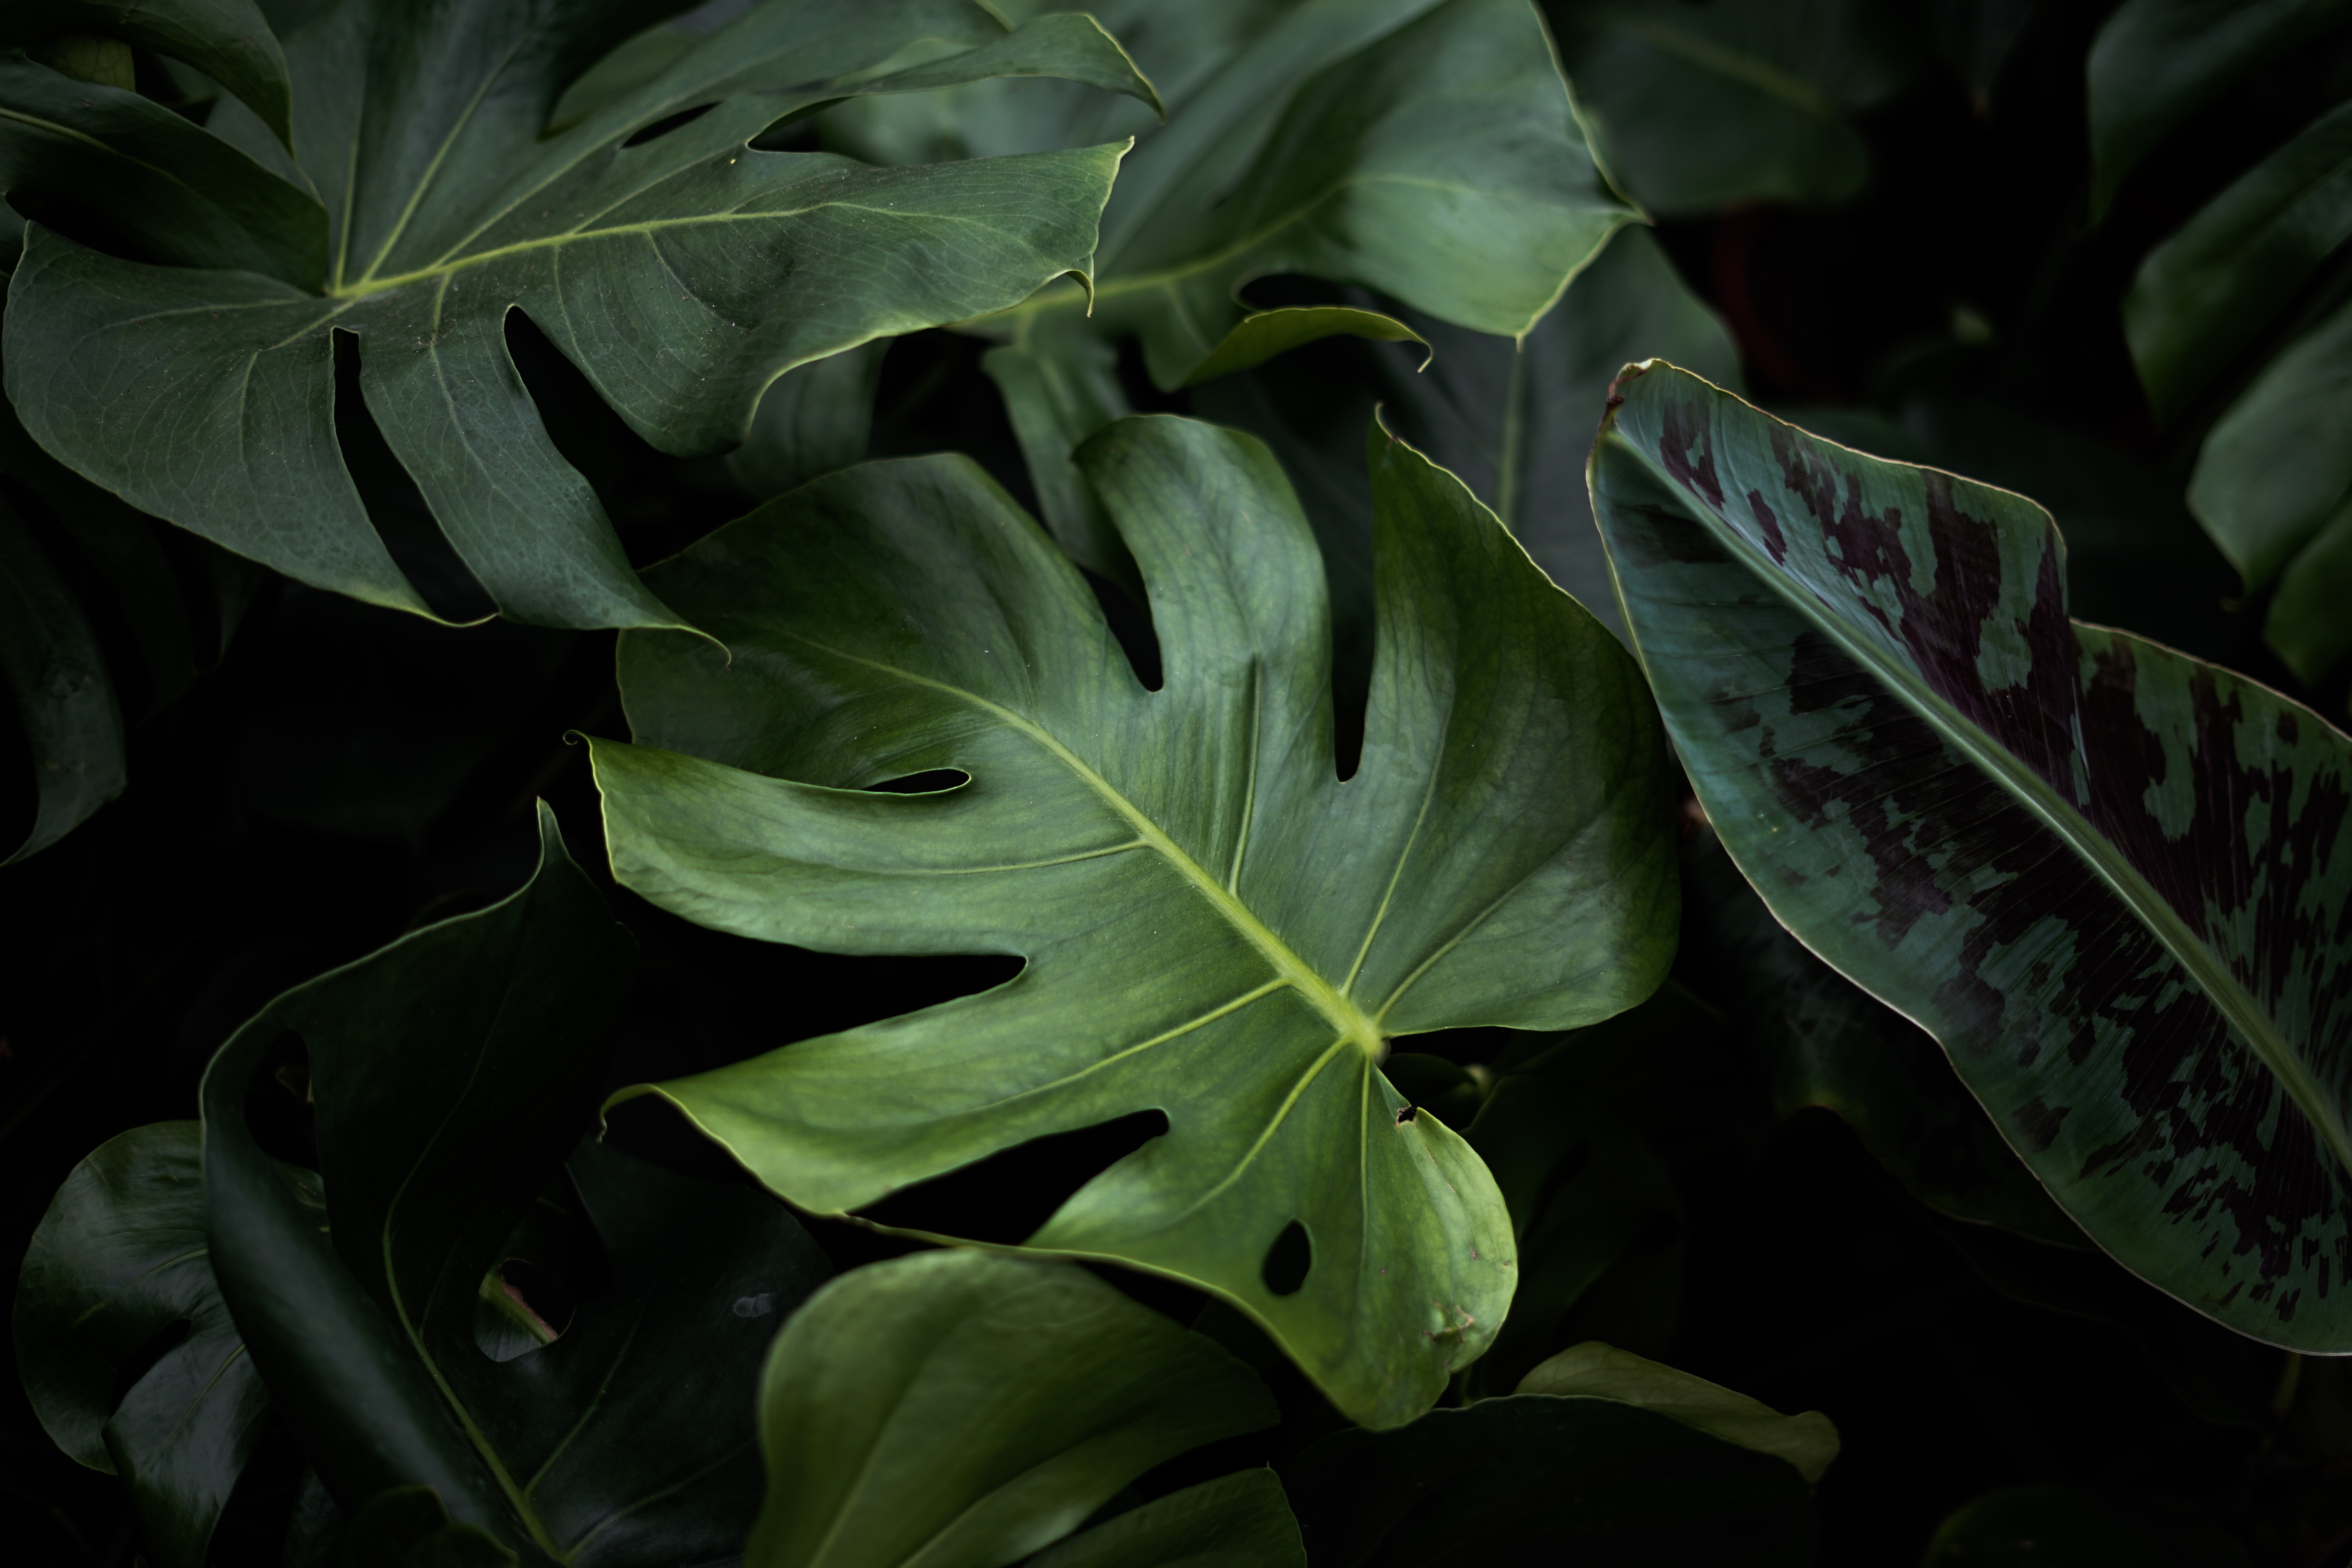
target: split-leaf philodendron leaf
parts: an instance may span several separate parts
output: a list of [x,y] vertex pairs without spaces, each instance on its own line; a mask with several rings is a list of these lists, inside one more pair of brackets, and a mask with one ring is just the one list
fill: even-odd
[[[678,1177],[581,1138],[601,1088],[604,1051],[633,969],[634,945],[563,848],[551,813],[541,807],[541,865],[530,884],[489,909],[429,927],[282,995],[226,1043],[205,1079],[204,1181],[214,1269],[238,1330],[308,1459],[347,1515],[395,1489],[430,1487],[456,1524],[486,1532],[531,1563],[662,1565],[717,1560],[737,1550],[757,1506],[760,1474],[749,1389],[775,1326],[827,1273],[822,1256],[780,1206],[754,1193]],[[510,1239],[569,1156],[569,1177],[609,1257],[610,1286],[537,1348],[484,1342],[478,1309]],[[246,1092],[271,1052],[298,1041],[307,1047],[331,1233],[324,1236],[256,1142],[246,1114]]]
[[[16,1293],[13,1335],[28,1399],[52,1438],[79,1463],[124,1477],[149,1554],[166,1568],[203,1568],[213,1530],[265,1427],[271,1403],[214,1280],[205,1237],[199,1125],[177,1121],[138,1128],[111,1139],[78,1165],[61,1186],[29,1246]],[[314,1227],[324,1220],[315,1176],[284,1170],[292,1202]],[[121,1381],[176,1323],[185,1333],[122,1390]]]
[[[855,1270],[814,1294],[776,1338],[758,1390],[768,1497],[743,1553],[746,1568],[907,1568],[1013,1563],[1063,1538],[1148,1469],[1202,1445],[1276,1424],[1277,1408],[1255,1374],[1206,1336],[1186,1330],[1076,1267],[955,1248],[924,1253]],[[1247,1560],[1281,1568],[1280,1556]]]
[[[777,1193],[811,1210],[842,1213],[1024,1141],[1157,1108],[1170,1129],[1080,1188],[1026,1245],[1149,1268],[1216,1292],[1257,1319],[1351,1417],[1380,1426],[1411,1420],[1492,1340],[1514,1288],[1511,1229],[1491,1175],[1454,1132],[1409,1105],[1378,1072],[1391,1037],[1471,1024],[1555,1029],[1609,1016],[1653,989],[1671,952],[1676,904],[1662,752],[1636,670],[1612,637],[1549,583],[1459,482],[1375,429],[1370,453],[1378,528],[1378,646],[1360,767],[1336,777],[1323,566],[1287,484],[1260,443],[1193,421],[1146,416],[1114,424],[1079,455],[1148,587],[1166,682],[1143,689],[1073,563],[964,458],[871,464],[814,482],[720,531],[650,574],[656,588],[734,649],[733,663],[695,637],[633,633],[622,639],[621,686],[638,745],[593,742],[615,874],[649,900],[709,926],[831,952],[1018,954],[1028,967],[993,991],[643,1090],[663,1094]],[[1267,1282],[1268,1252],[1296,1226],[1312,1261],[1287,1294]],[[968,774],[961,785],[908,795],[862,787],[939,769]]]
[[1812,438],[1671,365],[1630,367],[1591,461],[1593,492],[1630,627],[1695,789],[1727,850],[1781,921],[1843,973],[1933,1033],[2010,1142],[2086,1233],[2137,1273],[2232,1328],[2300,1351],[2352,1351],[2346,1269],[2352,1267],[2352,1014],[2345,910],[2352,907],[2352,741],[2273,691],[2152,643],[2068,619],[2062,543],[2045,511],[2020,496]]
[[[877,169],[831,154],[758,151],[751,142],[779,121],[854,93],[911,91],[1001,75],[1055,75],[1150,99],[1151,88],[1091,20],[1062,14],[1009,33],[978,0],[768,0],[569,128],[543,136],[558,95],[599,56],[677,4],[646,0],[551,5],[533,0],[341,0],[286,40],[293,86],[292,162],[257,118],[225,103],[209,130],[147,124],[170,113],[122,90],[74,82],[20,56],[0,57],[0,106],[38,100],[61,160],[109,148],[155,160],[204,211],[139,218],[130,249],[205,268],[120,259],[32,226],[6,311],[7,393],[43,447],[135,505],[312,584],[430,614],[374,531],[335,442],[335,334],[356,337],[365,405],[466,564],[507,616],[572,627],[682,624],[638,583],[589,484],[556,453],[505,345],[506,313],[520,309],[640,435],[674,454],[712,453],[740,441],[763,388],[786,369],[880,337],[1004,308],[1061,274],[1088,271],[1119,145],[923,168]],[[0,139],[0,154],[46,168],[45,153]],[[917,45],[929,63],[878,70]]]

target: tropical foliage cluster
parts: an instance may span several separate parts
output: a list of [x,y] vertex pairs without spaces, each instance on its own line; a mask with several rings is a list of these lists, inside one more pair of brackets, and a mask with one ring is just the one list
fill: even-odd
[[2352,5],[2332,0],[16,0],[0,13],[0,1085],[15,1355],[1,1505],[12,1563],[818,1568],[1427,1568],[1548,1563],[2345,1565],[2352,1544]]

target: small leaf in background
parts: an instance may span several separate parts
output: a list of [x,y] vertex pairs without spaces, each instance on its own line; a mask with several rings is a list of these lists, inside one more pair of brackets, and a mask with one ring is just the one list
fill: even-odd
[[[79,1463],[125,1477],[147,1550],[163,1568],[202,1568],[216,1521],[262,1435],[271,1403],[215,1281],[205,1240],[199,1125],[177,1121],[140,1127],[110,1140],[77,1166],[48,1206],[18,1276],[13,1321],[16,1363],[31,1402],[51,1437]],[[324,1221],[315,1177],[288,1169],[286,1184],[294,1204],[314,1227]]]
[[[230,203],[242,216],[277,190],[304,205],[255,218],[250,231],[283,254],[257,272],[153,266],[101,253],[35,225],[16,275],[7,322],[9,396],[41,446],[133,504],[312,584],[397,608],[432,613],[373,528],[336,442],[334,333],[356,335],[365,409],[424,495],[435,521],[502,615],[551,626],[677,626],[676,617],[641,587],[589,482],[558,454],[506,345],[506,315],[520,308],[642,437],[676,455],[707,455],[741,441],[764,387],[780,374],[868,341],[1009,306],[1055,277],[1088,269],[1119,146],[919,169],[875,170],[833,155],[761,151],[751,144],[782,119],[856,93],[919,91],[999,74],[1059,74],[1150,99],[1152,90],[1097,26],[1080,16],[1046,16],[1014,33],[976,4],[845,13],[805,0],[767,0],[562,132],[541,137],[566,81],[625,39],[629,8],[480,5],[457,14],[352,0],[290,37],[298,171],[265,172],[275,144],[257,121],[205,132],[131,94],[95,109],[173,121],[172,189],[207,194],[235,176],[256,187]],[[97,141],[2,131],[0,156],[40,177],[74,179]],[[43,110],[67,78],[0,57],[0,103]],[[880,71],[919,39],[961,46],[920,64]],[[191,260],[188,244],[125,246],[134,257]],[[174,235],[217,228],[208,210],[162,224]]]
[[30,745],[37,807],[28,836],[0,864],[20,860],[54,843],[121,791],[127,779],[122,718],[98,638],[83,609],[15,508],[0,495],[0,668]]
[[1945,1520],[1920,1562],[1920,1568],[2245,1568],[2244,1549],[2222,1533],[2158,1499],[2113,1497],[2083,1488],[2057,1485],[2009,1488],[1975,1500]]
[[1410,1426],[1384,1433],[1352,1429],[1324,1438],[1278,1467],[1315,1568],[1483,1568],[1507,1563],[1563,1563],[1591,1565],[1737,1563],[1747,1568],[1797,1568],[1812,1563],[1815,1531],[1810,1486],[1793,1464],[1717,1437],[1675,1418],[1612,1398],[1523,1394],[1429,1413]]
[[1307,1568],[1303,1544],[1281,1482],[1272,1471],[1261,1468],[1237,1472],[1149,1502],[1064,1541],[1031,1560],[1028,1568]]
[[1553,0],[1546,6],[1559,37],[1561,56],[1601,161],[1629,195],[1649,212],[1678,216],[1709,213],[1745,200],[1805,205],[1838,203],[1858,195],[1870,173],[1867,145],[1848,119],[1902,88],[1916,67],[1917,43],[1904,31],[1896,10],[1861,0],[1717,0],[1701,6],[1680,0]]
[[[1662,755],[1622,648],[1542,574],[1456,480],[1375,429],[1370,457],[1381,557],[1381,637],[1360,768],[1337,778],[1322,563],[1287,485],[1258,442],[1189,420],[1127,419],[1092,439],[1080,462],[1142,571],[1167,676],[1159,692],[1141,688],[1071,563],[966,461],[869,464],[796,491],[697,545],[648,579],[735,649],[735,663],[680,637],[625,637],[620,675],[637,745],[591,742],[616,877],[656,904],[718,929],[829,951],[1020,954],[1020,977],[982,994],[641,1090],[667,1098],[779,1194],[819,1213],[845,1212],[1023,1142],[1158,1109],[1170,1128],[1072,1194],[1028,1246],[1134,1265],[1208,1289],[1254,1316],[1351,1417],[1384,1426],[1412,1418],[1492,1340],[1514,1288],[1509,1219],[1477,1155],[1435,1116],[1419,1116],[1377,1071],[1391,1037],[1466,1025],[1560,1028],[1612,1016],[1655,987],[1671,947],[1675,900]],[[904,795],[863,787],[940,769],[968,775],[955,787]],[[1272,1270],[1285,1237],[1304,1238],[1303,1282]]]
[[2352,14],[2347,0],[2126,0],[2104,23],[2091,50],[2087,68],[2092,177],[2089,207],[2094,223],[2105,214],[2133,167],[2178,124],[2266,61],[2316,36]]
[[[634,945],[568,856],[543,805],[539,872],[521,890],[487,910],[434,925],[281,996],[224,1045],[205,1079],[205,1175],[214,1262],[238,1328],[310,1462],[346,1513],[394,1489],[429,1488],[452,1520],[536,1561],[650,1566],[716,1558],[736,1549],[758,1503],[759,1468],[748,1389],[777,1321],[828,1272],[821,1255],[782,1209],[751,1192],[679,1177],[581,1138],[602,1085],[604,1049],[633,968]],[[610,1282],[547,1344],[497,1361],[477,1339],[479,1292],[568,1154],[571,1182],[609,1260]],[[332,1238],[302,1223],[289,1190],[257,1147],[243,1108],[247,1086],[271,1048],[290,1034],[307,1045]]]
[[2061,544],[2046,513],[2020,496],[1820,442],[1671,365],[1629,366],[1591,466],[1596,505],[1643,666],[1709,822],[1776,917],[1843,973],[1934,1033],[2005,1138],[2086,1233],[2135,1272],[2241,1331],[2294,1349],[2352,1349],[2344,1274],[2352,1258],[2352,1160],[2341,910],[2352,897],[2352,740],[2266,689],[2137,637],[2068,621]]
[[1519,1394],[1584,1395],[1613,1399],[1667,1415],[1726,1441],[1787,1460],[1809,1484],[1818,1484],[1838,1453],[1839,1440],[1835,1426],[1818,1410],[1785,1415],[1756,1400],[1690,1374],[1602,1343],[1588,1342],[1559,1352],[1533,1369],[1518,1385]]
[[817,1292],[775,1340],[758,1390],[768,1497],[744,1552],[745,1568],[901,1568],[1012,1563],[1067,1534],[1144,1471],[1201,1445],[1273,1425],[1276,1409],[1256,1376],[1212,1342],[1141,1306],[1078,1268],[954,1248],[915,1255],[853,1271]]

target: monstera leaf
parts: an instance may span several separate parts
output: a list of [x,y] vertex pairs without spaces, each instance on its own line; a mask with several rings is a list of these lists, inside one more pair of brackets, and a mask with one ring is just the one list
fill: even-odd
[[[1435,319],[1475,331],[1517,338],[1537,323],[1614,229],[1637,216],[1595,170],[1538,16],[1529,0],[1307,0],[1307,4],[1202,5],[1188,19],[1176,8],[1134,5],[1107,19],[1134,31],[1148,67],[1186,89],[1126,164],[1108,209],[1092,291],[1059,285],[971,327],[1009,341],[986,363],[1002,390],[1051,527],[1083,563],[1133,584],[1116,536],[1071,467],[1071,454],[1087,437],[1129,409],[1115,373],[1115,342],[1138,337],[1150,377],[1164,390],[1227,374],[1313,339],[1341,333],[1399,341],[1414,333],[1383,310],[1340,304],[1255,310],[1242,297],[1254,279],[1285,273],[1363,286]],[[1030,139],[1072,132],[1066,94],[1029,99]]]
[[1032,1560],[1030,1568],[1306,1568],[1299,1530],[1279,1479],[1269,1469],[1244,1470],[1160,1498],[1066,1540]]
[[[214,1268],[239,1332],[310,1462],[346,1515],[403,1489],[429,1488],[461,1534],[483,1531],[530,1563],[654,1564],[714,1560],[737,1551],[757,1504],[760,1476],[748,1390],[775,1325],[827,1272],[821,1255],[780,1207],[746,1190],[687,1180],[591,1142],[573,1151],[600,1087],[603,1048],[627,985],[635,948],[572,861],[542,805],[541,867],[529,885],[492,908],[427,928],[281,996],[225,1044],[205,1079],[204,1184]],[[485,1296],[518,1306],[497,1269],[569,1153],[571,1179],[609,1258],[610,1284],[560,1326],[527,1311],[508,1314],[538,1330],[520,1338],[484,1321]],[[247,1087],[273,1050],[306,1046],[331,1233],[324,1236],[256,1142],[244,1107]]]
[[1204,1336],[1185,1330],[1077,1268],[969,1251],[931,1252],[857,1269],[818,1291],[777,1338],[761,1384],[761,1430],[770,1481],[766,1503],[745,1550],[745,1568],[907,1568],[939,1563],[1012,1563],[1064,1537],[1147,1469],[1200,1445],[1275,1424],[1277,1409],[1255,1374]]
[[[199,1126],[192,1121],[139,1127],[110,1141],[79,1164],[54,1198],[28,1249],[16,1289],[13,1334],[26,1394],[53,1440],[79,1463],[124,1476],[149,1553],[168,1568],[202,1568],[216,1521],[263,1431],[271,1404],[214,1280],[205,1240]],[[315,1175],[282,1169],[294,1207],[314,1227],[324,1219]]]
[[1849,122],[1852,113],[1886,98],[1907,81],[1917,53],[1893,10],[1864,0],[1721,0],[1697,6],[1679,0],[1550,0],[1563,59],[1602,162],[1633,197],[1651,211],[1679,216],[1712,212],[1742,200],[1802,205],[1841,202],[1859,193],[1869,172],[1868,145]]
[[[1256,441],[1193,422],[1154,416],[1116,424],[1079,454],[1148,586],[1166,684],[1142,689],[1072,563],[963,458],[866,465],[799,489],[695,546],[651,580],[735,650],[734,661],[676,635],[625,637],[620,677],[637,745],[592,742],[615,875],[662,907],[726,931],[840,952],[1016,953],[1028,968],[994,991],[635,1092],[663,1095],[778,1194],[812,1211],[844,1212],[1024,1141],[1158,1108],[1170,1129],[1079,1189],[1026,1245],[1145,1268],[1213,1290],[1259,1321],[1351,1417],[1381,1426],[1412,1418],[1492,1339],[1512,1294],[1511,1229],[1491,1176],[1457,1135],[1395,1093],[1377,1070],[1391,1037],[1471,1024],[1559,1028],[1617,1013],[1655,986],[1672,947],[1675,898],[1662,758],[1632,662],[1449,476],[1374,431],[1381,636],[1360,767],[1336,777],[1322,566],[1286,482]],[[864,787],[945,769],[966,782],[921,793],[870,793]],[[1267,1264],[1304,1249],[1304,1281]]]
[[1841,972],[1931,1032],[2011,1144],[2086,1233],[2139,1275],[2239,1331],[2300,1350],[2352,1350],[2347,1051],[2344,910],[2352,894],[2352,741],[2272,691],[2149,642],[2068,620],[2061,542],[2044,511],[2019,496],[1818,441],[1669,365],[1629,369],[1591,463],[1596,504],[1638,649],[1698,796],[1730,855],[1780,921]]
[[[210,131],[184,126],[155,163],[221,210],[143,225],[229,237],[134,247],[178,268],[117,258],[33,225],[12,287],[6,330],[8,394],[40,445],[132,504],[310,583],[383,605],[431,613],[373,528],[334,438],[336,333],[356,337],[365,405],[458,554],[505,616],[560,626],[680,625],[636,580],[589,484],[555,452],[505,344],[506,313],[521,309],[638,433],[674,454],[712,453],[740,441],[763,388],[782,372],[877,337],[994,310],[1092,261],[1097,216],[1121,151],[1117,145],[939,167],[878,170],[829,154],[758,151],[751,142],[781,120],[855,93],[919,90],[999,74],[1060,75],[1150,98],[1150,86],[1090,20],[1057,15],[1010,34],[977,0],[768,0],[567,129],[545,135],[558,94],[600,55],[675,4],[632,0],[551,7],[527,0],[341,0],[287,41],[294,93],[292,163],[258,121],[225,103]],[[118,138],[131,154],[147,150],[161,107],[19,60],[0,70],[0,103],[35,100],[82,157],[111,134],[47,101],[69,87],[93,117],[139,121]],[[881,68],[918,45],[928,64]],[[254,255],[215,255],[241,234]]]

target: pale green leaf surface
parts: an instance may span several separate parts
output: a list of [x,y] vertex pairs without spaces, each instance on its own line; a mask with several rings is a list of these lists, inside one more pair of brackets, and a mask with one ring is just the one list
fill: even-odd
[[2352,104],[2325,114],[2230,186],[2144,259],[2124,300],[2125,331],[2141,380],[2159,422],[2179,416],[2292,307],[2298,289],[2352,234]]
[[1060,1542],[1031,1561],[1028,1568],[1306,1568],[1305,1550],[1280,1482],[1272,1471],[1261,1468],[1242,1471],[1158,1499]]
[[[1150,98],[1151,88],[1091,22],[1058,16],[1012,33],[972,0],[768,0],[553,136],[541,137],[563,82],[660,7],[621,0],[545,14],[520,0],[427,16],[385,0],[342,0],[291,37],[296,159],[328,211],[300,233],[318,264],[290,280],[140,265],[37,232],[16,277],[7,324],[9,394],[43,447],[138,506],[311,584],[406,610],[426,610],[372,530],[332,438],[333,332],[356,335],[367,407],[465,563],[509,617],[558,626],[678,626],[633,574],[594,494],[551,443],[503,342],[506,311],[521,309],[647,441],[682,456],[715,452],[742,440],[762,390],[781,373],[866,342],[1009,306],[1055,277],[1090,268],[1097,220],[1122,149],[1109,146],[942,167],[875,170],[833,155],[758,152],[750,142],[779,120],[850,94],[913,90],[1004,73],[1057,72]],[[877,75],[909,41],[938,40],[946,57]]]
[[[1082,449],[1081,464],[1140,568],[1168,675],[1160,691],[1141,689],[1069,561],[961,458],[866,465],[786,496],[656,571],[654,583],[736,650],[732,667],[679,637],[625,637],[620,679],[637,746],[592,742],[616,876],[657,904],[719,929],[835,952],[1018,953],[1024,973],[993,991],[651,1089],[670,1100],[776,1192],[818,1212],[842,1212],[1022,1142],[1158,1107],[1171,1130],[1083,1186],[1026,1245],[1147,1268],[1209,1289],[1256,1318],[1353,1417],[1383,1426],[1412,1418],[1492,1338],[1513,1288],[1509,1223],[1485,1167],[1436,1117],[1414,1117],[1376,1069],[1390,1037],[1474,1023],[1554,1028],[1611,1016],[1652,990],[1671,948],[1675,903],[1661,758],[1630,660],[1451,478],[1376,433],[1370,455],[1381,563],[1380,640],[1360,768],[1335,778],[1322,565],[1286,483],[1257,442],[1185,420],[1119,422]],[[1262,1260],[1293,1221],[1307,1230],[1314,1260],[1294,1295],[1268,1288]],[[861,786],[934,769],[960,769],[970,782],[929,795],[864,794]]]
[[2348,0],[2126,0],[2104,23],[2092,47],[2087,68],[2087,104],[2092,160],[2090,214],[2095,222],[2104,216],[2133,167],[2179,123],[2262,64],[2352,16]]
[[2294,341],[2267,365],[2208,434],[2187,489],[2189,508],[2240,573],[2249,593],[2277,584],[2264,626],[2266,640],[2302,679],[2315,681],[2352,651],[2352,618],[2344,610],[2352,584],[2352,306],[2345,306]]
[[1533,1369],[1520,1383],[1517,1394],[1607,1397],[1664,1415],[1733,1444],[1786,1459],[1810,1483],[1817,1485],[1838,1453],[1840,1438],[1831,1420],[1817,1410],[1784,1415],[1756,1399],[1681,1371],[1595,1341],[1566,1349]]
[[768,1473],[768,1498],[744,1552],[745,1568],[1003,1568],[1062,1538],[1143,1471],[1201,1445],[1275,1424],[1278,1412],[1257,1376],[1207,1338],[1182,1328],[1076,1268],[961,1249],[922,1253],[852,1271],[814,1294],[776,1339],[760,1383],[761,1436]]

